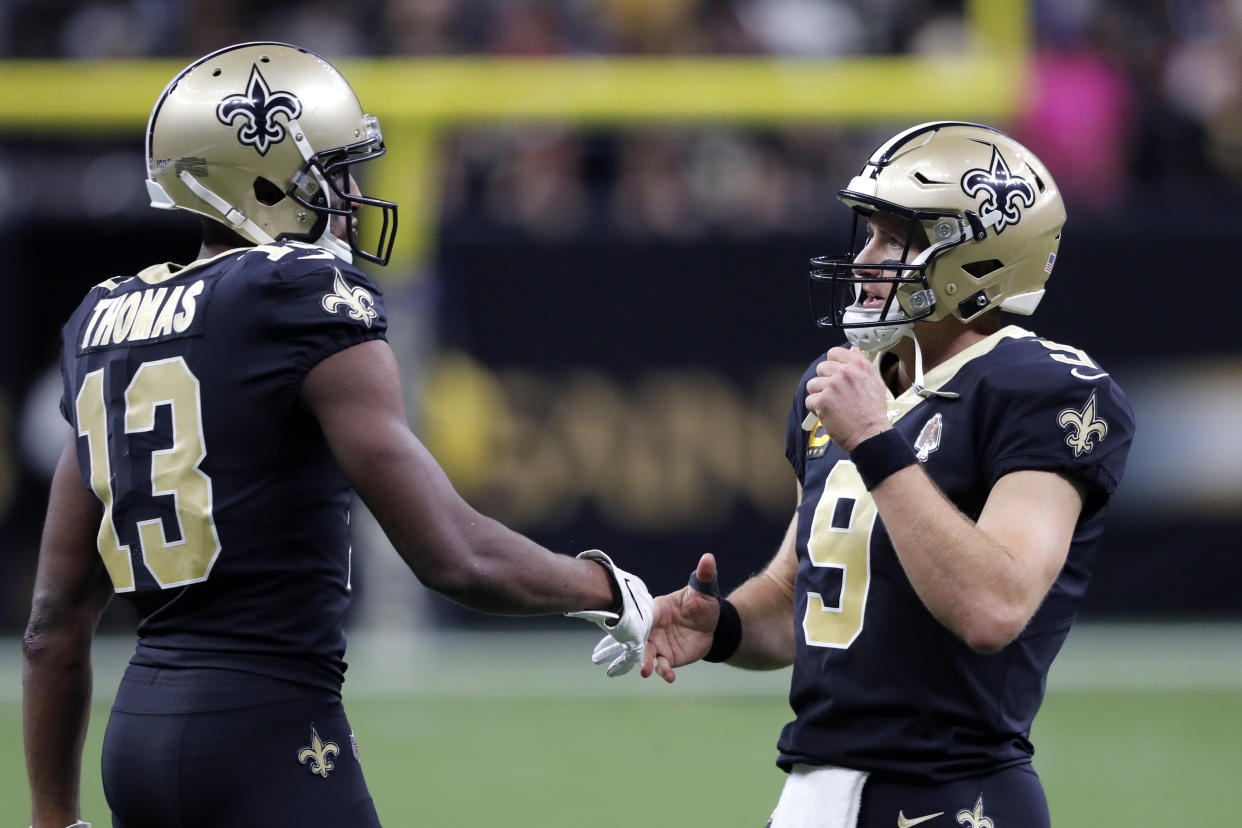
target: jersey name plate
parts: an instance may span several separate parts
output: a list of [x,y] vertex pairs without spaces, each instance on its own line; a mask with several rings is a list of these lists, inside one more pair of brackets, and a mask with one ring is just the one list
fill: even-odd
[[205,305],[216,280],[198,279],[183,284],[150,286],[140,289],[115,291],[100,297],[91,310],[76,346],[79,355],[115,347],[159,342],[194,335],[201,331]]

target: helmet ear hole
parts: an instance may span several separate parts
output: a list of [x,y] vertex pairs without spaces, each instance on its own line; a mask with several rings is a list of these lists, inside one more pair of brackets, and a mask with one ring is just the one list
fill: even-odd
[[258,201],[266,206],[272,206],[283,200],[286,196],[278,186],[266,178],[260,177],[256,177],[253,183],[253,188],[255,197]]
[[1004,267],[1003,263],[996,259],[988,259],[968,263],[961,266],[964,271],[976,279],[981,279],[985,277],[989,274]]
[[1040,193],[1043,193],[1046,189],[1046,185],[1035,169],[1028,164],[1026,165],[1027,169],[1033,178]]

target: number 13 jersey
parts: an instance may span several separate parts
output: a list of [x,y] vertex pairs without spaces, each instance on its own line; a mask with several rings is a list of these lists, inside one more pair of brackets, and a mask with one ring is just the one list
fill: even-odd
[[383,337],[387,324],[379,289],[357,269],[310,245],[286,243],[234,250],[184,267],[158,264],[131,278],[109,280],[90,291],[64,328],[62,412],[77,435],[77,456],[82,479],[104,505],[97,546],[116,590],[137,609],[139,641],[132,663],[160,668],[199,667],[239,670],[339,692],[344,668],[342,618],[350,599],[349,488],[314,418],[299,403],[300,382],[319,361],[355,344]]
[[[1066,636],[1085,591],[1110,498],[1122,475],[1133,432],[1133,414],[1119,386],[1082,351],[1044,340],[1017,327],[1004,328],[927,373],[926,388],[955,396],[919,397],[912,389],[889,401],[889,420],[913,447],[928,476],[963,514],[976,521],[995,482],[1006,474],[1021,470],[1055,471],[1080,482],[1088,492],[1066,562],[1036,614],[1017,639],[997,654],[977,655],[932,616],[920,600],[898,560],[884,524],[854,465],[819,424],[811,433],[803,431],[805,384],[815,373],[815,363],[804,374],[788,418],[786,452],[803,490],[797,517],[797,572],[794,620],[797,647],[789,701],[797,717],[781,733],[778,764],[788,771],[794,763],[841,766],[912,781],[947,781],[1028,762],[1033,751],[1029,738],[1031,723],[1041,703],[1048,669]],[[960,601],[972,601],[973,585],[962,583]]]

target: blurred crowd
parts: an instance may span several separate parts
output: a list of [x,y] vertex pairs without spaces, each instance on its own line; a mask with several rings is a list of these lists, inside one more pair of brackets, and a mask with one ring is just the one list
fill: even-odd
[[[261,5],[233,0],[0,0],[0,57],[95,58],[198,55],[231,42],[267,38],[298,43],[332,58],[358,55],[403,56],[768,55],[785,58],[826,58],[878,54],[958,54],[968,41],[963,0],[351,0],[271,0]],[[660,127],[595,132],[557,126],[472,128],[453,135],[445,168],[443,216],[550,238],[567,237],[601,226],[628,235],[679,239],[713,233],[744,235],[804,231],[822,225],[833,207],[831,189],[846,181],[867,151],[902,124],[847,130],[828,125],[782,129]],[[1235,0],[1032,0],[1034,47],[1026,103],[1015,121],[1001,125],[1032,147],[1053,170],[1072,208],[1107,212],[1149,197],[1164,198],[1183,191],[1235,200],[1242,173],[1242,3]]]
[[241,40],[278,37],[331,56],[356,55],[421,56],[479,54],[505,56],[613,54],[761,54],[820,57],[878,52],[897,53],[923,48],[919,41],[961,27],[962,0],[351,0],[271,0],[262,4],[237,0],[0,0],[5,7],[3,52],[10,56],[89,58],[196,55]]

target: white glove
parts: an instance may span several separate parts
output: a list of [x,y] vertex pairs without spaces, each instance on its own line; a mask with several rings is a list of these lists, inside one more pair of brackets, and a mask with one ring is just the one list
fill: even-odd
[[620,616],[613,612],[592,610],[566,613],[569,617],[581,618],[593,622],[608,633],[594,648],[591,662],[598,664],[608,661],[607,676],[612,677],[625,674],[641,661],[642,654],[654,617],[653,600],[642,580],[616,566],[606,554],[599,550],[586,550],[576,557],[597,561],[607,569],[622,598],[622,611]]
[[[83,821],[78,821],[73,824],[65,827],[68,828],[91,828],[91,824],[87,822]],[[30,827],[33,828],[33,826]]]

